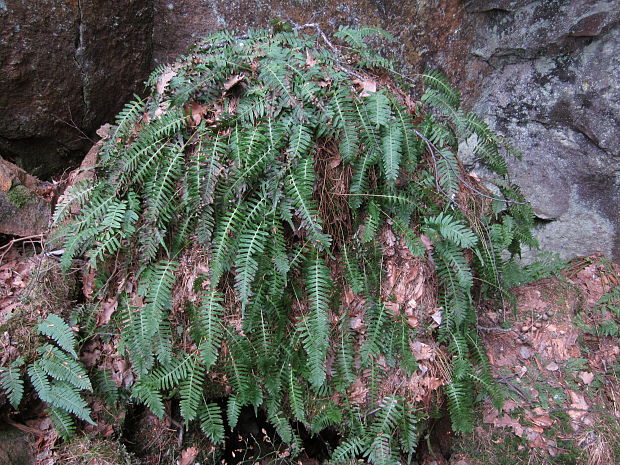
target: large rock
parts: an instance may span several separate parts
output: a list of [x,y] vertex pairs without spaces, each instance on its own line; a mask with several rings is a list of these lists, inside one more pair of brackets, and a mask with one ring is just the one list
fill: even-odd
[[153,23],[152,0],[90,1],[75,0],[59,2],[52,0],[0,0],[0,80],[2,87],[0,100],[0,155],[13,160],[30,171],[46,176],[56,171],[63,170],[82,156],[91,144],[88,139],[101,124],[111,118],[134,92],[138,92],[151,67],[151,39]]
[[620,11],[617,1],[598,1],[576,0],[571,2],[543,1],[475,1],[468,3],[470,21],[477,21],[471,62],[484,62],[488,66],[477,93],[469,97],[470,105],[498,130],[512,140],[523,155],[523,160],[511,162],[511,173],[533,205],[536,213],[541,220],[538,236],[544,248],[556,251],[565,258],[601,252],[620,261],[620,73],[620,59],[617,54],[620,44]]
[[34,463],[31,443],[29,437],[25,434],[13,428],[8,428],[4,426],[0,426],[0,465],[30,465]]
[[0,234],[28,237],[42,234],[47,231],[52,211],[52,203],[50,198],[53,194],[53,185],[39,180],[13,164],[0,157]]

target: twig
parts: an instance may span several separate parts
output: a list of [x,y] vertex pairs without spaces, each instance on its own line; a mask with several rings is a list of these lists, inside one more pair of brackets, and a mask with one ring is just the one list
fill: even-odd
[[0,247],[0,251],[4,250],[0,258],[0,264],[6,255],[14,244],[25,241],[31,241],[36,238],[40,242],[42,242],[43,234],[38,234],[36,235],[26,236],[10,240],[8,243]]

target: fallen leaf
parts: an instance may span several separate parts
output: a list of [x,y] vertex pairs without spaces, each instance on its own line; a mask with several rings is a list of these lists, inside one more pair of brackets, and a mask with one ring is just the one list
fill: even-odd
[[101,311],[97,315],[97,327],[102,326],[106,324],[110,321],[112,315],[118,306],[118,302],[117,299],[111,298],[101,303]]
[[377,87],[376,82],[370,79],[361,80],[356,78],[353,83],[358,85],[361,89],[360,97],[368,97],[371,93],[375,93],[377,91]]
[[306,50],[306,65],[310,68],[314,67],[318,62],[318,60],[314,59],[310,54],[309,50],[307,48]]
[[433,247],[433,243],[432,242],[428,236],[424,234],[421,234],[420,237],[421,242],[422,242],[425,247],[427,251],[431,251]]
[[157,82],[156,87],[158,94],[163,94],[172,78],[177,75],[177,71],[170,68],[169,70],[161,74]]
[[411,344],[412,352],[416,360],[429,360],[434,359],[435,355],[434,349],[430,346],[419,341],[416,341]]
[[190,447],[181,452],[181,456],[179,462],[178,460],[178,465],[192,465],[193,461],[194,461],[198,454],[198,449],[194,447]]
[[83,274],[82,278],[83,286],[83,293],[86,298],[90,299],[94,290],[95,270],[92,266],[89,266],[87,272]]
[[202,105],[194,101],[185,107],[187,112],[190,116],[192,120],[194,127],[199,125],[208,110],[206,106]]
[[555,371],[559,370],[559,368],[558,364],[554,362],[550,362],[545,368],[549,371]]
[[573,391],[568,391],[569,396],[571,401],[570,408],[567,412],[570,417],[574,420],[579,420],[586,415],[589,406],[586,401],[583,395],[577,393]]
[[442,321],[442,313],[441,309],[438,309],[437,311],[432,314],[432,318],[435,322],[437,325],[441,325]]
[[583,371],[579,373],[579,377],[585,385],[590,385],[592,382],[594,378],[594,374],[590,372],[585,372]]

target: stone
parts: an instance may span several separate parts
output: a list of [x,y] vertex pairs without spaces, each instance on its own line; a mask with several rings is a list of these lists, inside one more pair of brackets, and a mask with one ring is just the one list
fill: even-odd
[[52,212],[52,207],[49,195],[52,186],[35,178],[11,163],[4,160],[0,157],[0,234],[24,237],[40,235],[47,231]]
[[[512,141],[523,155],[522,160],[511,160],[510,172],[533,206],[539,221],[537,236],[543,249],[557,252],[566,259],[598,252],[620,261],[620,182],[620,60],[615,52],[620,45],[620,12],[611,1],[575,1],[565,6],[571,11],[550,8],[554,2],[510,2],[511,10],[483,10],[482,3],[492,7],[495,3],[477,1],[475,10],[479,20],[472,50],[473,58],[491,64],[477,94],[466,102],[495,129]],[[530,261],[535,253],[525,252],[526,261]]]
[[16,429],[3,427],[0,427],[0,465],[30,465],[34,463],[31,444],[27,434],[23,433]]
[[89,139],[100,125],[113,117],[132,94],[140,91],[140,84],[151,70],[152,0],[124,0],[117,2],[71,0],[64,2],[45,0],[34,2],[27,0],[6,0],[0,10],[0,80],[2,87],[0,100],[0,155],[15,161],[29,171],[45,177],[63,171],[70,165],[79,163],[80,158],[92,143]]

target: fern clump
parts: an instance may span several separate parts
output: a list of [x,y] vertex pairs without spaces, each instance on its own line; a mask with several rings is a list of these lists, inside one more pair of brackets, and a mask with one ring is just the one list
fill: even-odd
[[[113,295],[120,304],[111,323],[120,331],[123,349],[138,377],[130,394],[160,416],[167,414],[164,399],[178,399],[184,422],[196,421],[212,441],[224,441],[224,421],[233,428],[244,405],[263,409],[283,441],[300,446],[299,425],[315,433],[332,426],[343,434],[343,442],[333,453],[336,462],[362,455],[374,463],[395,463],[400,454],[414,452],[422,412],[413,407],[417,394],[405,384],[390,387],[388,375],[398,372],[412,377],[418,368],[410,346],[418,338],[433,338],[432,330],[409,322],[406,312],[382,293],[384,240],[388,233],[407,249],[409,258],[434,271],[439,290],[436,305],[442,321],[437,332],[447,368],[443,383],[456,430],[469,431],[476,386],[501,397],[489,373],[476,329],[475,298],[481,293],[502,296],[502,271],[523,243],[533,245],[530,210],[506,176],[503,142],[476,117],[460,110],[458,93],[434,71],[420,76],[415,87],[391,77],[391,64],[366,46],[364,39],[378,30],[342,28],[332,40],[347,47],[339,48],[322,34],[308,35],[295,28],[289,32],[252,31],[241,37],[223,32],[209,37],[172,65],[159,68],[150,78],[151,96],[133,101],[121,112],[102,149],[94,181],[73,186],[60,201],[55,215],[56,241],[62,241],[65,270],[83,256],[96,275],[98,301]],[[477,134],[477,153],[498,176],[499,198],[463,171],[455,154],[457,143]],[[222,379],[229,393],[224,411],[208,394],[207,386]],[[349,395],[356,386],[368,394],[354,402]],[[417,92],[424,86],[421,102],[414,102],[405,91]],[[55,341],[68,351],[64,336]]]

